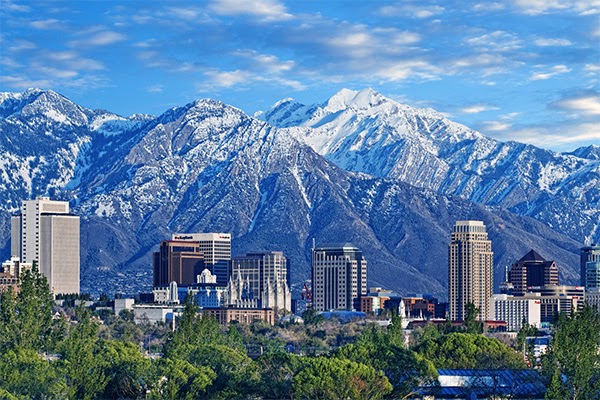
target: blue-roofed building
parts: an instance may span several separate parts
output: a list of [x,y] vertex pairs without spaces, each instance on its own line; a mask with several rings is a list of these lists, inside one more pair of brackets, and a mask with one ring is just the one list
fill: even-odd
[[438,386],[420,387],[419,392],[422,399],[478,399],[499,398],[522,399],[544,399],[546,388],[543,379],[538,371],[530,369],[517,370],[513,369],[482,370],[470,369],[439,369]]

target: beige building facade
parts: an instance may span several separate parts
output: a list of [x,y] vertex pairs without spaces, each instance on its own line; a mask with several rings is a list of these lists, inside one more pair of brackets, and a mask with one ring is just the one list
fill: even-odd
[[18,256],[23,263],[30,263],[37,262],[41,273],[45,275],[48,280],[52,292],[56,294],[60,293],[67,294],[80,292],[80,220],[78,216],[70,214],[68,202],[51,200],[47,197],[39,197],[34,200],[22,201],[21,214],[11,217],[11,251],[13,256]]
[[449,315],[451,320],[465,320],[466,305],[472,302],[479,310],[478,320],[485,320],[490,313],[490,302],[493,292],[493,255],[491,242],[488,238],[485,224],[481,221],[466,220],[456,222],[451,237],[451,242],[449,246],[449,267],[448,271]]

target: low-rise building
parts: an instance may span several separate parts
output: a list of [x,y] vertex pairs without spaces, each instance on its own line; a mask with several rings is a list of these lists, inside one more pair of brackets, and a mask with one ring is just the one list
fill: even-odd
[[261,320],[273,326],[275,322],[275,314],[273,309],[269,308],[245,308],[223,307],[218,308],[203,308],[202,312],[204,316],[210,316],[216,318],[221,325],[226,325],[233,321],[236,321],[241,324],[249,324],[257,320]]

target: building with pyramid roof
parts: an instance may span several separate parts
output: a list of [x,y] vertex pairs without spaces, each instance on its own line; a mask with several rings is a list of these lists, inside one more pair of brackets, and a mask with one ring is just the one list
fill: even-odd
[[559,284],[558,269],[556,262],[544,259],[539,253],[532,249],[519,260],[512,265],[509,274],[509,281],[513,286],[513,294],[518,296],[523,295],[528,292],[530,287],[538,287]]

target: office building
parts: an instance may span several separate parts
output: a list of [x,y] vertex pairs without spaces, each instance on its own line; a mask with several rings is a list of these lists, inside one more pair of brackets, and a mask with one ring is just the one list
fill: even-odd
[[600,245],[592,245],[581,248],[580,255],[580,270],[581,286],[591,289],[592,288],[600,288]]
[[583,309],[585,302],[585,288],[581,286],[549,285],[548,286],[534,287],[529,288],[529,292],[533,295],[539,295],[541,303],[541,321],[544,323],[554,323],[556,318],[560,312],[570,315],[575,311]]
[[166,240],[160,243],[159,251],[154,253],[153,262],[153,283],[154,287],[169,285],[171,282],[175,282],[179,285],[189,285],[195,283],[197,275],[201,273],[205,265],[205,260],[199,243],[194,241],[172,240]]
[[507,331],[512,332],[517,332],[523,327],[523,323],[534,326],[537,328],[541,328],[541,300],[540,296],[530,296],[526,297],[520,296],[512,296],[504,294],[495,294],[492,296],[489,319],[496,321],[505,321],[507,324]]
[[230,274],[229,271],[229,263],[231,259],[231,234],[227,233],[193,233],[189,234],[186,233],[182,234],[173,234],[171,239],[182,241],[193,241],[198,243],[200,252],[204,255],[204,266],[209,269],[211,273],[217,276],[217,284],[220,286],[227,286]]
[[512,295],[522,295],[526,293],[529,287],[534,287],[559,284],[558,268],[555,262],[546,260],[539,254],[536,251],[532,250],[511,266],[509,277],[509,282],[512,283]]
[[490,301],[493,291],[493,254],[490,241],[483,221],[457,221],[452,232],[449,248],[449,316],[451,320],[465,320],[466,305],[472,302],[479,310],[479,319],[483,321],[487,318],[490,308]]
[[367,294],[367,262],[360,250],[350,243],[340,245],[334,245],[312,249],[312,297],[314,310],[319,311],[360,309],[360,298]]
[[592,288],[588,290],[586,290],[585,296],[585,300],[588,305],[593,308],[595,308],[600,314],[600,288]]
[[272,308],[276,310],[286,310],[291,311],[291,293],[289,287],[289,266],[288,261],[283,252],[249,253],[244,256],[234,257],[231,261],[231,275],[227,291],[227,304],[234,305],[239,305],[245,300],[254,300],[254,306],[262,308]]
[[21,262],[26,263],[37,262],[40,272],[47,278],[51,291],[55,294],[61,293],[66,294],[79,293],[80,289],[80,218],[69,213],[69,203],[64,201],[54,201],[42,196],[34,200],[27,200],[22,202],[20,214],[11,217],[11,251],[13,256],[18,256]]

